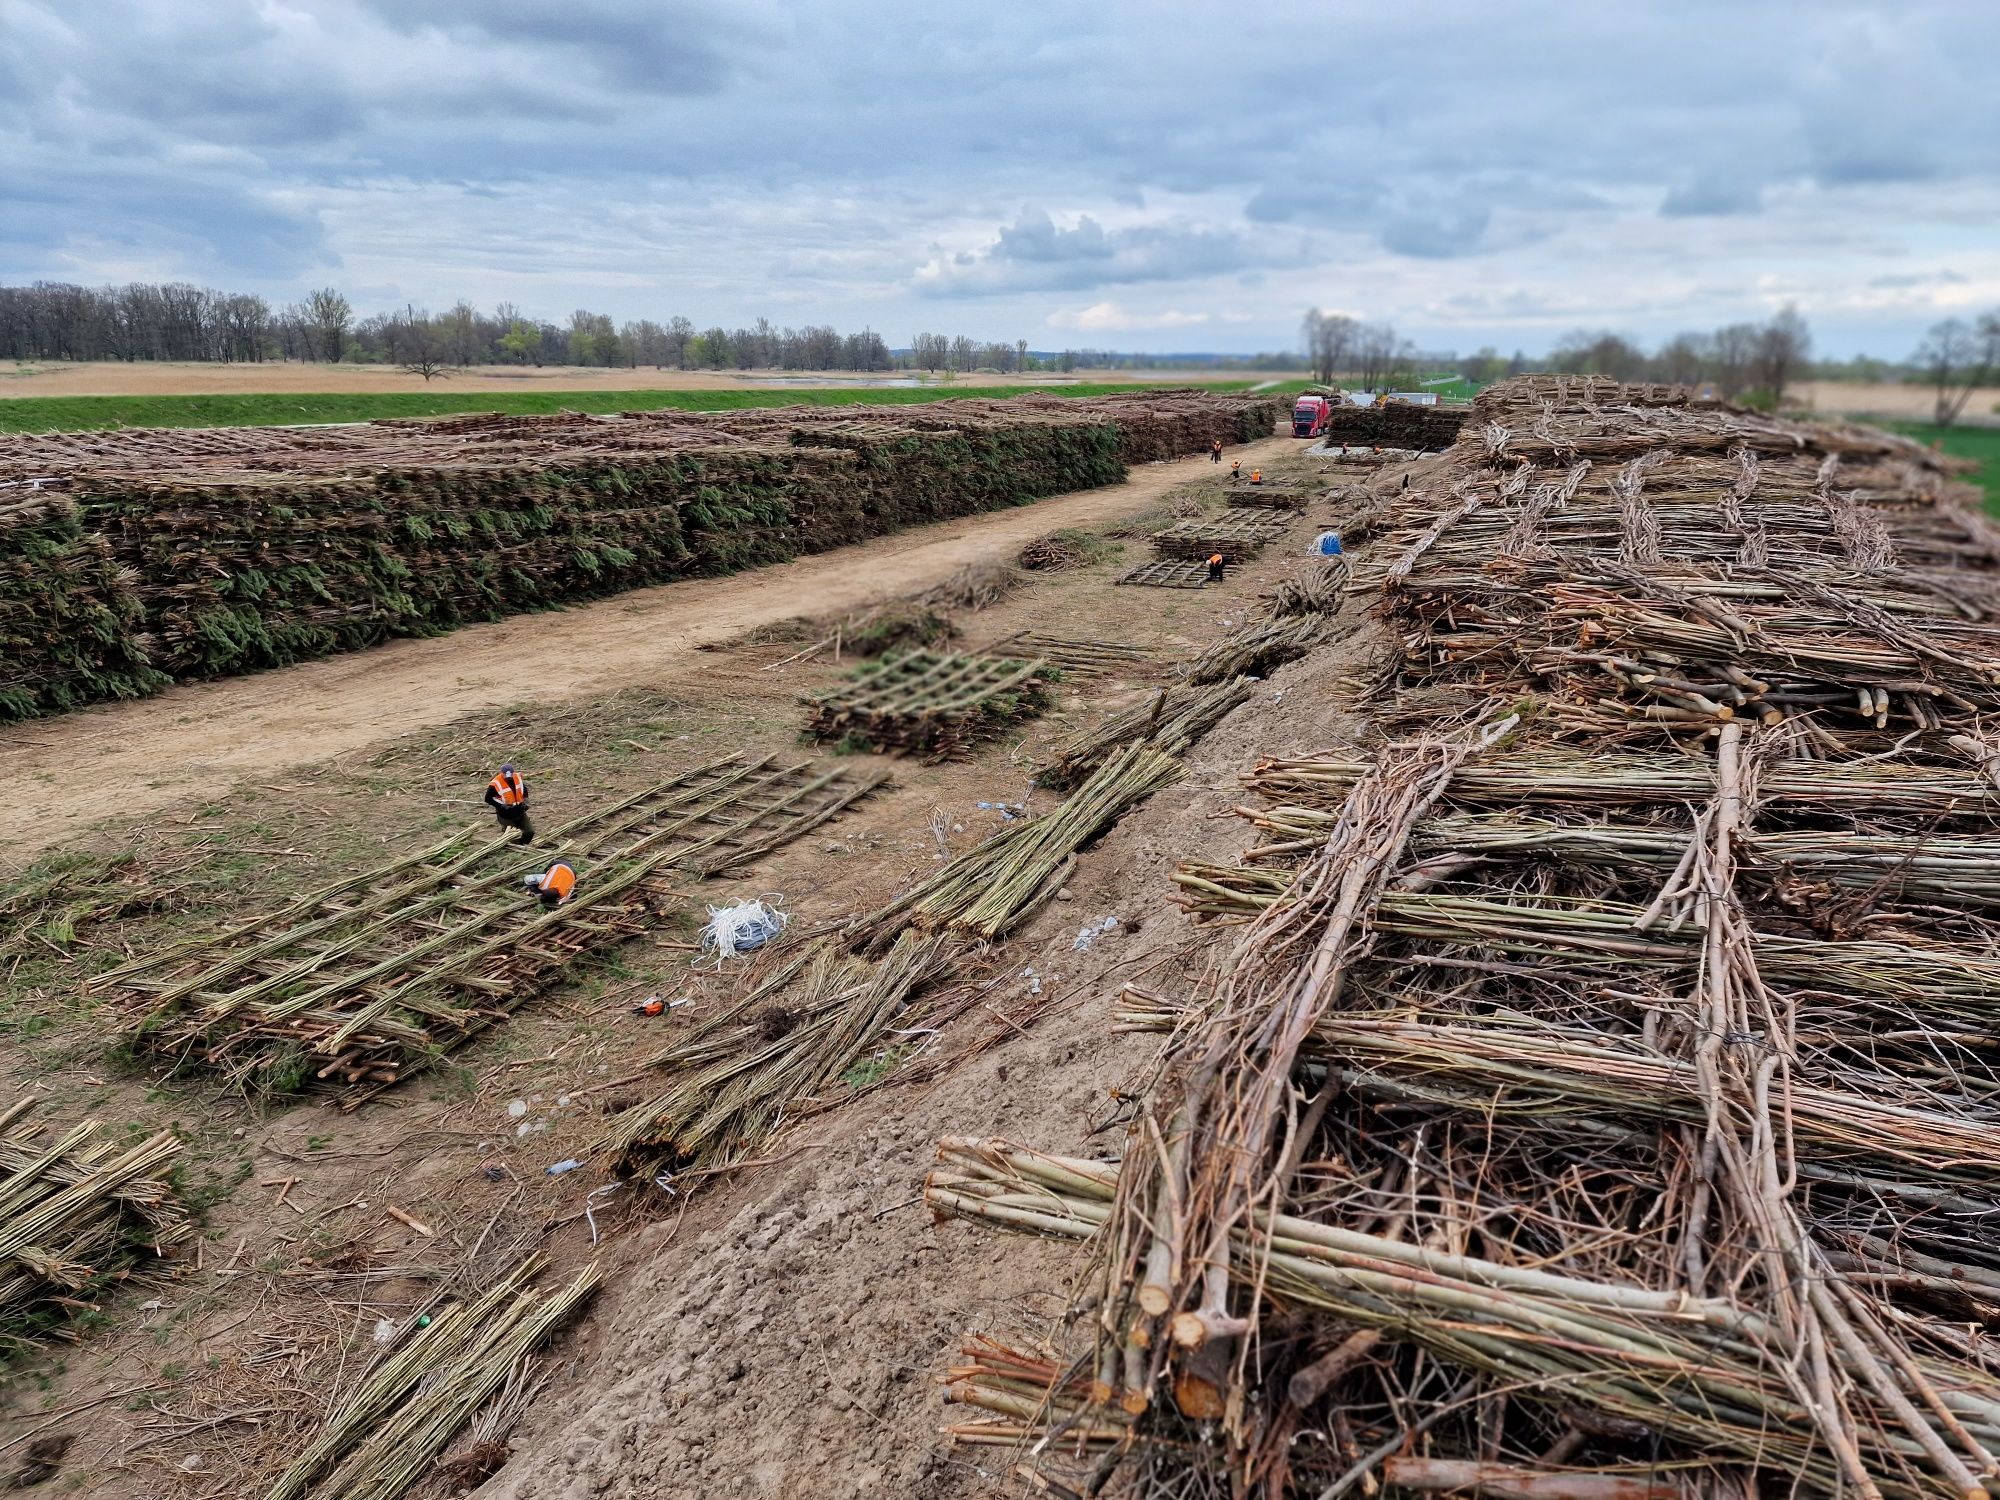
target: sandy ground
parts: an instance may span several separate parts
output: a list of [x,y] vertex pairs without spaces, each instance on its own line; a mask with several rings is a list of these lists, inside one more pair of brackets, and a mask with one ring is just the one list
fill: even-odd
[[[655,991],[719,1004],[760,974],[690,970],[682,919],[590,966],[461,1051],[350,1116],[314,1095],[253,1108],[200,1070],[172,1079],[106,1057],[118,1013],[100,994],[69,997],[59,966],[0,998],[38,1021],[0,1028],[0,1069],[34,1081],[52,1120],[179,1121],[190,1137],[186,1188],[208,1202],[195,1263],[167,1282],[121,1295],[96,1334],[0,1384],[0,1457],[51,1427],[78,1439],[50,1490],[126,1500],[207,1500],[257,1493],[322,1420],[329,1380],[344,1390],[376,1318],[401,1322],[442,1288],[476,1288],[528,1246],[540,1246],[562,1278],[593,1255],[605,1262],[606,1290],[546,1357],[548,1379],[488,1497],[986,1495],[999,1455],[951,1450],[938,1439],[938,1378],[968,1330],[1050,1333],[1074,1251],[928,1221],[912,1196],[939,1134],[1002,1132],[1069,1151],[1117,1146],[1110,1086],[1135,1083],[1156,1043],[1108,1034],[1108,1006],[1126,976],[1177,987],[1195,934],[1165,898],[1175,859],[1228,857],[1245,841],[1234,778],[1257,754],[1302,752],[1353,734],[1349,672],[1380,632],[1351,604],[1341,644],[1285,668],[1187,759],[1187,772],[1085,853],[1066,890],[1026,928],[974,962],[983,999],[883,1082],[773,1139],[765,1163],[675,1204],[640,1180],[618,1192],[594,1171],[546,1175],[660,1080],[635,1069],[679,1023],[633,1017],[631,1003]],[[155,725],[141,703],[40,727],[91,729],[68,746],[99,789],[84,846],[127,850],[180,889],[176,905],[97,934],[101,961],[232,922],[421,843],[478,811],[472,792],[499,758],[521,757],[553,818],[725,753],[799,750],[797,693],[829,685],[846,667],[825,656],[762,673],[797,648],[784,632],[706,652],[645,649],[644,635],[702,639],[941,576],[966,555],[999,554],[1061,522],[1126,520],[1209,466],[1149,465],[1130,484],[870,543],[864,573],[844,554],[715,583],[730,588],[816,575],[825,590],[769,589],[721,622],[681,613],[707,584],[673,586],[586,609],[407,644],[483,681],[492,641],[515,641],[536,685],[466,686],[422,714],[321,731],[314,715],[328,667],[353,667],[329,702],[351,715],[373,703],[370,668],[401,649],[192,690]],[[872,907],[998,827],[991,800],[1046,805],[1028,777],[1069,733],[1147,697],[1168,669],[1240,623],[1276,581],[1306,565],[1299,544],[1332,514],[1316,504],[1286,538],[1211,590],[1116,588],[1143,540],[1080,571],[1045,574],[959,624],[974,649],[1027,629],[1132,642],[1155,654],[1134,671],[1061,683],[1049,713],[960,761],[890,764],[892,785],[765,862],[688,890],[689,914],[727,893],[781,892],[802,929]],[[289,766],[202,799],[173,790],[169,816],[143,817],[154,775],[230,783],[235,769],[167,764],[213,693],[254,695]],[[1121,927],[1085,953],[1074,946],[1079,926],[1113,912]],[[436,1232],[422,1237],[384,1213],[397,1203]],[[431,1478],[409,1500],[442,1500],[452,1490]],[[220,717],[211,738],[226,747],[242,726]]]
[[[784,390],[814,386],[842,389],[867,378],[843,373],[673,371],[652,369],[484,366],[453,373],[428,384],[393,367],[313,363],[230,364],[94,362],[0,366],[0,398],[96,395],[207,395],[293,392],[336,393],[578,390]],[[1059,386],[1069,383],[1191,384],[1248,378],[1257,381],[1292,377],[1264,372],[1198,370],[1090,371],[1071,376],[968,375],[955,383],[977,386]]]
[[[1136,510],[1198,474],[1195,461],[1144,465],[1120,485],[1059,496],[1028,506],[922,528],[754,572],[639,590],[562,612],[530,615],[252,676],[176,687],[155,698],[97,708],[0,730],[0,745],[17,785],[28,792],[0,802],[0,861],[24,862],[112,813],[128,816],[198,805],[243,780],[267,779],[285,767],[329,757],[490,707],[596,695],[656,680],[696,649],[804,613],[832,613],[939,582],[965,563],[999,555],[1048,530],[1109,520]],[[1271,439],[1239,449],[1245,458],[1293,452],[1288,439]]]
[[[1792,393],[1814,410],[1823,414],[1884,416],[1904,420],[1928,422],[1934,415],[1934,393],[1930,387],[1919,384],[1868,384],[1852,382],[1813,381],[1796,386]],[[1980,389],[1967,403],[1963,420],[1983,424],[2000,422],[2000,387]]]

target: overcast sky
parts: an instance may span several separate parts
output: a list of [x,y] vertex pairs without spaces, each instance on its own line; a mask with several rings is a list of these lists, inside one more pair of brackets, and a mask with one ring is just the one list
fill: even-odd
[[1569,329],[1607,327],[1647,340],[1800,304],[1824,353],[1903,356],[1930,321],[2000,304],[2000,0],[1381,0],[1263,5],[1031,0],[982,5],[815,0],[784,6],[661,0],[0,0],[0,281],[182,279],[289,300],[311,285],[338,284],[362,310],[470,298],[560,319],[577,306],[635,317],[874,326],[898,346],[921,328],[1057,347],[1240,351],[1292,347],[1307,304],[1391,322],[1425,348],[1540,350]]

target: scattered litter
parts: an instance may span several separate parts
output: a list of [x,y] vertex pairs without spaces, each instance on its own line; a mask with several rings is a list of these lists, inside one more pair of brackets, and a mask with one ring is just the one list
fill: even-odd
[[1033,995],[1040,995],[1042,988],[1041,980],[1033,967],[1029,966],[1023,969],[1023,976],[1028,979],[1028,994]]
[[592,1190],[586,1197],[584,1212],[590,1233],[592,1246],[596,1246],[599,1241],[599,1234],[594,1215],[595,1209],[624,1186],[624,1182],[615,1180]]
[[763,899],[736,902],[725,908],[708,907],[710,919],[701,933],[701,945],[704,950],[713,950],[720,961],[759,949],[783,931],[789,920],[788,915],[775,904],[781,897],[772,897],[768,903]]
[[1287,691],[1282,689],[1273,693],[1271,701],[1275,704],[1282,703]]
[[568,1107],[572,1101],[571,1096],[567,1094],[561,1094],[555,1102],[558,1108]]
[[1073,944],[1074,951],[1088,951],[1098,939],[1119,928],[1119,919],[1114,915],[1107,915],[1095,923],[1089,924],[1081,928]]
[[577,1159],[571,1158],[552,1164],[545,1169],[545,1174],[551,1176],[559,1176],[578,1169],[583,1166],[583,1162]]
[[180,1462],[177,1467],[184,1473],[193,1474],[203,1472],[207,1466],[201,1454],[188,1454]]
[[396,1332],[396,1324],[391,1320],[385,1318],[377,1320],[372,1332],[373,1340],[379,1344],[387,1344],[394,1339]]
[[[979,809],[999,812],[1003,820],[1010,822],[1026,816],[1026,809],[1023,804],[989,801],[980,801],[976,804]],[[961,831],[958,826],[954,824],[954,831]]]
[[549,1122],[545,1120],[528,1121],[523,1119],[516,1127],[517,1138],[524,1138],[528,1136],[547,1132],[550,1128]]
[[1314,554],[1321,556],[1340,556],[1344,554],[1340,536],[1337,532],[1329,530],[1320,534],[1314,541]]
[[142,1312],[160,1311],[167,1305],[160,1299],[152,1299],[140,1304],[138,1310]]
[[525,1116],[529,1107],[527,1102],[522,1099],[514,1099],[507,1107],[507,1112],[510,1117],[518,1119]]
[[633,1007],[632,1014],[647,1017],[656,1017],[676,1008],[693,1003],[692,997],[684,997],[668,1002],[656,994],[649,997],[644,1001]]
[[504,1181],[510,1175],[505,1166],[495,1161],[490,1160],[481,1164],[481,1173],[487,1180],[497,1182]]

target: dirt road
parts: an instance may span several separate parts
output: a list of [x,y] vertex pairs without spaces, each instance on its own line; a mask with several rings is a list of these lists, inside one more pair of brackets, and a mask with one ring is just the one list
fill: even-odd
[[[1059,496],[1029,506],[922,528],[749,573],[642,589],[562,612],[531,615],[247,677],[179,687],[154,697],[0,730],[0,752],[25,793],[0,802],[0,860],[24,862],[108,817],[128,817],[208,800],[244,779],[265,779],[286,766],[329,758],[478,710],[645,686],[700,646],[799,615],[827,613],[929,586],[970,561],[1001,556],[1046,530],[1109,521],[1134,512],[1198,473],[1192,462],[1144,466],[1120,485]],[[1246,460],[1292,450],[1285,439],[1270,439],[1232,451]]]

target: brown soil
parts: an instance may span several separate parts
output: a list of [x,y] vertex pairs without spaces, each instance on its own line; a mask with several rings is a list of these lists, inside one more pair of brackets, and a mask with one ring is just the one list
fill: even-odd
[[[801,613],[833,613],[939,582],[968,561],[1010,558],[1024,542],[1056,528],[1100,523],[1141,509],[1194,474],[1192,463],[1161,463],[1137,468],[1123,484],[1056,497],[1033,505],[930,526],[753,572],[642,589],[562,612],[530,615],[258,675],[176,687],[157,697],[0,729],[0,745],[17,783],[30,793],[0,802],[0,867],[62,844],[105,815],[132,816],[197,805],[242,780],[268,780],[300,762],[320,760],[492,706],[549,702],[660,682],[686,673],[730,675],[731,665],[692,652]],[[1292,452],[1288,439],[1271,439],[1235,450],[1248,461]]]
[[[428,383],[393,366],[310,363],[223,364],[195,363],[133,363],[115,362],[39,363],[0,368],[0,398],[95,395],[208,395],[265,393],[340,393],[574,390],[668,390],[841,388],[854,385],[864,377],[839,373],[676,371],[651,369],[490,366],[472,367]],[[1069,380],[1093,383],[1190,384],[1246,378],[1241,371],[1091,371],[1071,377],[980,375],[960,376],[958,383],[978,386],[1059,385]],[[1256,381],[1292,377],[1267,373],[1253,375]]]
[[[1228,811],[1237,774],[1257,755],[1303,752],[1356,733],[1351,674],[1384,646],[1374,625],[1351,612],[1340,642],[1287,668],[1187,757],[1187,773],[1086,852],[1064,895],[991,954],[984,1001],[875,1086],[793,1124],[752,1169],[683,1197],[639,1181],[609,1192],[594,1169],[548,1177],[545,1166],[582,1153],[608,1113],[640,1097],[642,1064],[684,1020],[632,1015],[646,994],[694,997],[699,1015],[757,980],[757,960],[726,976],[689,968],[690,920],[626,947],[443,1063],[349,1116],[315,1098],[257,1111],[201,1075],[168,1080],[107,1057],[108,1017],[75,992],[76,972],[263,908],[460,824],[496,759],[521,760],[553,820],[724,753],[795,748],[800,693],[832,684],[845,665],[820,657],[767,672],[802,640],[741,641],[745,626],[918,585],[1059,524],[1109,524],[1206,472],[1168,464],[1076,501],[1107,504],[1052,520],[1054,503],[940,529],[950,556],[910,557],[916,535],[875,542],[848,565],[708,619],[671,601],[690,585],[408,647],[459,651],[448,709],[395,687],[422,729],[389,713],[358,729],[341,715],[372,712],[365,669],[317,690],[315,666],[193,692],[259,694],[72,741],[101,801],[72,810],[77,825],[135,795],[170,814],[100,825],[70,846],[133,850],[177,888],[180,909],[111,926],[82,960],[6,975],[0,985],[0,1066],[34,1082],[52,1120],[179,1121],[190,1137],[186,1189],[205,1204],[201,1252],[180,1278],[119,1296],[82,1343],[20,1367],[0,1393],[0,1461],[46,1431],[76,1437],[49,1492],[191,1500],[260,1493],[366,1361],[378,1319],[400,1326],[434,1295],[477,1287],[531,1245],[563,1271],[602,1256],[606,1289],[545,1362],[550,1382],[511,1437],[514,1456],[478,1493],[487,1497],[782,1495],[955,1497],[988,1491],[1006,1456],[942,1443],[937,1379],[968,1331],[1054,1333],[1075,1251],[927,1222],[913,1198],[938,1135],[993,1132],[1072,1152],[1121,1147],[1110,1088],[1139,1079],[1155,1044],[1107,1034],[1117,984],[1143,973],[1171,988],[1189,961],[1190,927],[1166,898],[1177,859],[1230,857],[1246,836]],[[1290,572],[1325,511],[1316,505],[1280,546],[1203,592],[1115,588],[1143,542],[1082,569],[1045,576],[959,624],[973,648],[1026,629],[1151,647],[1157,665],[1122,676],[1058,682],[1055,711],[965,760],[931,767],[896,761],[892,788],[757,866],[690,890],[689,913],[725,896],[776,891],[806,925],[869,907],[1000,826],[983,801],[1048,805],[1028,777],[1064,735],[1143,698],[1164,669],[1242,621],[1260,594]],[[282,745],[240,783],[228,763],[167,768],[166,802],[140,772],[189,735],[225,754],[234,712]],[[480,659],[501,635],[533,671],[486,672]],[[1115,912],[1122,927],[1082,953],[1073,944],[1082,925]],[[325,692],[343,706],[317,755],[312,707]],[[57,731],[161,706],[140,704],[42,727]],[[726,590],[797,575],[791,567],[716,584]],[[423,1237],[385,1212],[392,1203],[434,1231]],[[451,1493],[436,1477],[409,1492],[425,1500]],[[737,644],[697,655],[687,642],[727,637]],[[623,665],[573,649],[587,638]]]

